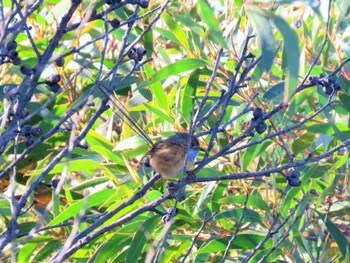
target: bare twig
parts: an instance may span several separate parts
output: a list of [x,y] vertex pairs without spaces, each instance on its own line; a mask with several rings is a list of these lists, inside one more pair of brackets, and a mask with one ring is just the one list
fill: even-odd
[[226,247],[223,257],[222,257],[220,262],[224,262],[228,255],[228,253],[232,244],[236,238],[241,225],[242,221],[245,216],[245,213],[247,209],[247,205],[249,198],[249,191],[247,191],[243,209],[242,213],[235,227],[235,231],[234,233],[230,239]]
[[[256,252],[260,249],[261,249],[265,242],[274,235],[278,233],[278,232],[284,225],[288,223],[290,219],[297,211],[300,206],[303,202],[305,198],[305,195],[296,205],[287,217],[276,227],[277,222],[280,215],[276,216],[275,220],[274,220],[269,229],[268,232],[265,236],[259,243],[246,257],[242,262],[243,263],[249,262],[249,261]],[[303,212],[307,206],[305,206],[304,210],[297,216],[295,220],[291,225],[294,226],[294,224],[298,221],[299,217],[299,216],[303,214]]]
[[74,240],[74,243],[81,239],[85,237],[90,233],[109,219],[111,218],[123,209],[128,206],[132,204],[138,199],[145,195],[148,190],[149,189],[153,186],[155,182],[161,178],[160,174],[157,174],[150,179],[147,184],[146,184],[128,200],[122,203],[117,207],[99,219],[83,231],[76,236]]
[[141,207],[131,212],[125,216],[104,227],[101,228],[91,234],[84,237],[78,240],[72,245],[70,249],[66,251],[66,252],[62,258],[62,261],[66,259],[76,251],[98,237],[107,232],[129,221],[139,215],[147,211],[150,211],[167,200],[171,198],[170,194],[166,193],[157,199],[152,202]]
[[216,76],[219,65],[220,59],[222,55],[223,51],[222,47],[219,51],[219,52],[216,59],[213,71],[209,80],[209,82],[207,86],[206,91],[202,99],[201,103],[199,103],[197,111],[193,118],[193,122],[195,126],[196,127],[200,126],[209,116],[208,114],[208,117],[202,117],[200,121],[198,120],[199,116],[199,115],[202,111],[208,98],[211,87],[214,80]]
[[234,180],[248,178],[258,178],[264,176],[268,176],[273,173],[279,173],[284,170],[296,167],[300,167],[305,165],[311,163],[317,162],[326,158],[330,156],[335,152],[350,145],[350,139],[348,139],[333,148],[325,153],[314,157],[306,157],[305,159],[294,162],[290,162],[284,165],[275,168],[257,171],[255,172],[249,172],[233,174],[212,176],[208,177],[186,178],[186,184],[202,182],[218,181],[225,180]]
[[[74,225],[74,221],[68,221],[61,224],[39,228],[34,231],[35,234],[49,230],[59,228],[70,226]],[[83,222],[86,222],[95,220],[100,218],[104,216],[108,212],[103,212],[103,213],[90,216],[85,216],[79,221]],[[19,238],[27,236],[31,233],[29,232],[22,232],[24,233],[19,233],[17,236],[17,238]]]
[[217,213],[217,211],[213,212],[208,218],[204,218],[202,224],[197,233],[194,237],[189,248],[184,256],[181,261],[183,263],[185,262],[187,258],[190,254],[193,248],[193,247],[207,223],[211,221]]
[[[329,35],[329,30],[331,15],[330,16],[332,2],[333,1],[329,0],[328,12],[327,17],[326,27],[325,34],[325,38],[319,51],[317,55],[310,66],[309,70],[308,71],[304,77],[300,85],[300,87],[304,87],[303,86],[310,75],[311,72],[318,61],[321,55],[323,50],[327,43],[329,38],[328,33]],[[299,88],[295,90],[298,92],[302,89]]]

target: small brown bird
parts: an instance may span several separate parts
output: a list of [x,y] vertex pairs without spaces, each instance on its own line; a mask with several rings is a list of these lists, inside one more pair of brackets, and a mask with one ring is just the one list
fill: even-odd
[[[163,140],[154,143],[145,132],[138,124],[126,109],[124,105],[116,97],[112,97],[103,87],[99,87],[104,94],[109,97],[110,101],[118,108],[117,115],[126,120],[126,124],[147,142],[151,145],[151,149],[146,154],[144,161],[145,166],[151,167],[165,178],[177,175],[182,174],[184,169],[187,155],[187,165],[186,170],[189,171],[193,169],[196,158],[200,150],[206,151],[200,147],[198,139],[194,136],[189,137],[189,133],[182,132],[178,132],[171,136]],[[188,143],[191,139],[189,149],[188,148]]]
[[186,171],[193,169],[195,160],[200,150],[204,150],[200,147],[198,139],[194,136],[191,137],[191,141],[189,146],[189,150],[187,152],[188,142],[190,138],[189,133],[178,132],[171,136],[154,144],[152,147],[147,153],[149,157],[149,161],[145,163],[152,167],[156,171],[164,177],[169,177],[177,175],[183,173],[184,168],[186,159],[186,155],[188,157]]

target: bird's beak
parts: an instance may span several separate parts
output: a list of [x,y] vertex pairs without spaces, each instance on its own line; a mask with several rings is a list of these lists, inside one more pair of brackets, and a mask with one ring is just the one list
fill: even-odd
[[201,146],[195,146],[197,147],[192,147],[191,150],[194,150],[206,152],[206,149],[199,147]]

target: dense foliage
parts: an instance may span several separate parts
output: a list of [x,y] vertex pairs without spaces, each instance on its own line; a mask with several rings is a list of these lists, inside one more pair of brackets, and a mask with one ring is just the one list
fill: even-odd
[[[350,46],[349,0],[329,1],[213,1],[103,0],[89,1],[75,0],[13,1],[0,1],[0,110],[0,189],[0,248],[2,260],[16,262],[178,262],[194,261],[199,262],[350,262],[349,176]],[[130,118],[155,142],[180,130],[195,133],[205,151],[199,155],[197,165],[189,177],[180,175],[169,182],[140,164],[150,146],[140,136]]]

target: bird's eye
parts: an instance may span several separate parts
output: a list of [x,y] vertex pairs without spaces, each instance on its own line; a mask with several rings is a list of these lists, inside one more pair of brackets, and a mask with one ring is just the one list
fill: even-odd
[[194,141],[191,142],[191,147],[193,147],[197,146],[197,143]]

